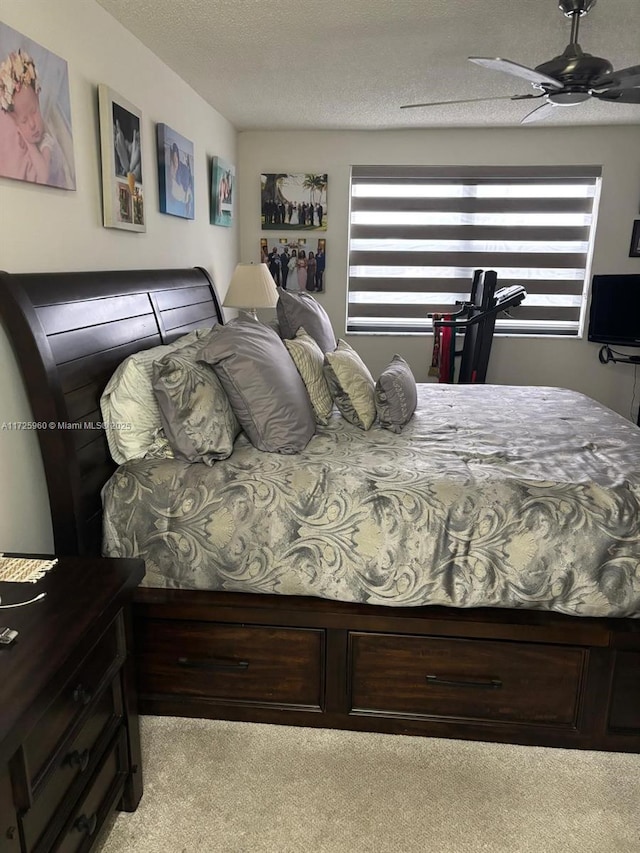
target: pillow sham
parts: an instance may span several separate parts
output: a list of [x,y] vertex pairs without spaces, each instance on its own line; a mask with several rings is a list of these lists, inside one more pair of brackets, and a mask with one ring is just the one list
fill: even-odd
[[396,353],[390,363],[377,380],[375,387],[375,402],[380,425],[396,433],[400,433],[415,411],[417,403],[417,391],[415,378],[407,361]]
[[315,421],[312,407],[303,382],[284,344],[272,329],[252,319],[241,317],[224,326],[216,326],[198,358],[212,366],[224,389],[237,419],[253,445],[262,451],[289,454],[300,452],[308,443],[315,431]]
[[330,320],[324,308],[310,295],[306,293],[295,293],[280,289],[277,307],[277,317],[280,329],[280,337],[284,339],[293,339],[301,326],[315,340],[323,353],[334,350],[336,346],[336,340]]
[[323,371],[324,361],[324,355],[315,340],[302,327],[297,330],[295,339],[283,341],[304,383],[313,408],[316,422],[322,425],[327,425],[333,406],[333,399]]
[[152,386],[153,363],[172,352],[189,350],[195,353],[210,333],[211,329],[197,329],[167,345],[162,345],[132,354],[121,363],[111,377],[101,396],[100,405],[103,422],[112,425],[105,430],[111,455],[116,463],[121,464],[132,459],[148,457],[172,457],[173,453],[163,432],[159,409]]
[[164,356],[161,360],[153,362],[153,387],[159,408],[162,425],[170,446],[177,456],[190,462],[201,461],[208,465],[230,456],[240,427],[220,382],[212,369],[206,364],[196,363],[187,355],[178,352]]
[[339,411],[346,420],[364,430],[370,429],[376,417],[375,394],[375,385],[372,375],[356,351],[341,338],[335,351],[325,353],[324,371],[329,387]]

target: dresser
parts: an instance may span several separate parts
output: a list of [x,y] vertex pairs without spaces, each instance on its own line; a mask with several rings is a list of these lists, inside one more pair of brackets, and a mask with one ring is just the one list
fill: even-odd
[[0,583],[0,593],[3,605],[25,600],[46,592],[46,597],[28,606],[0,611],[0,624],[20,632],[12,645],[0,646],[0,853],[86,853],[91,849],[105,820],[115,808],[135,811],[143,791],[139,730],[131,646],[131,602],[134,591],[144,575],[144,563],[139,560],[84,558],[62,558],[38,583]]

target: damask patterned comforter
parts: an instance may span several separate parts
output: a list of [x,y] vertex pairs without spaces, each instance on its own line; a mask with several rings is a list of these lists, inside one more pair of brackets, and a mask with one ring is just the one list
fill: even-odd
[[346,601],[399,606],[434,604],[461,607],[486,606],[553,610],[570,614],[596,616],[640,616],[640,430],[620,416],[575,392],[554,388],[418,385],[418,411],[400,435],[377,428],[364,432],[334,414],[328,426],[320,428],[303,453],[293,456],[257,452],[241,435],[230,458],[210,467],[173,460],[138,460],[121,466],[104,488],[104,553],[108,556],[143,556],[147,566],[146,585],[154,586],[307,595]]

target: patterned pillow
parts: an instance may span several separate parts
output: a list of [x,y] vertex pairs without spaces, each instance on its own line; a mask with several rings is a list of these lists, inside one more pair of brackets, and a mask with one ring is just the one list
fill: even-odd
[[163,432],[159,409],[152,386],[153,362],[171,353],[187,348],[191,352],[196,352],[210,333],[212,329],[197,329],[171,343],[141,351],[130,356],[120,364],[110,379],[101,397],[100,404],[103,421],[108,424],[122,424],[124,428],[106,428],[106,435],[111,455],[116,463],[121,464],[131,459],[150,457],[173,457],[173,452]]
[[191,462],[201,461],[211,466],[215,460],[227,458],[232,453],[234,441],[240,431],[240,427],[220,382],[211,368],[203,363],[194,363],[190,357],[178,352],[153,363],[153,385],[165,434],[173,451],[179,457]]
[[303,382],[283,343],[273,330],[261,323],[247,318],[240,318],[224,326],[215,326],[208,341],[198,357],[213,367],[226,393],[235,415],[251,443],[259,450],[289,454],[297,453],[304,449],[314,434],[316,426],[312,407]]
[[294,293],[281,289],[277,306],[277,317],[279,324],[279,331],[281,339],[293,339],[301,326],[315,340],[323,353],[333,351],[336,346],[336,340],[330,320],[324,308],[311,295],[304,293]]
[[314,410],[316,422],[322,425],[327,425],[333,406],[333,399],[323,372],[324,356],[320,348],[313,338],[301,326],[296,333],[296,337],[292,340],[283,340],[305,385]]
[[375,385],[372,375],[357,353],[341,338],[335,351],[326,353],[324,370],[330,390],[343,417],[351,423],[365,430],[371,427],[376,417],[375,394]]
[[417,392],[415,379],[411,370],[405,359],[396,354],[388,366],[379,377],[375,387],[375,400],[378,417],[381,426],[396,433],[400,433],[415,411],[417,403]]

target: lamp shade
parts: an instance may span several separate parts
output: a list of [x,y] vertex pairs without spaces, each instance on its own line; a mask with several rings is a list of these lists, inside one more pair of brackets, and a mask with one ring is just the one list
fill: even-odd
[[274,280],[266,264],[241,263],[236,266],[223,303],[223,307],[229,307],[249,309],[275,307],[279,297]]

